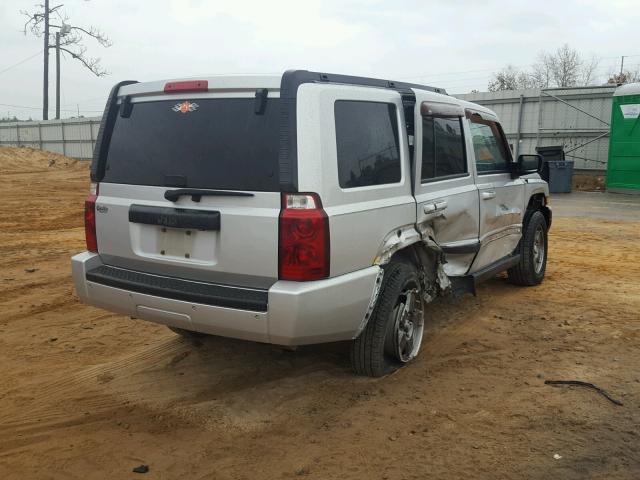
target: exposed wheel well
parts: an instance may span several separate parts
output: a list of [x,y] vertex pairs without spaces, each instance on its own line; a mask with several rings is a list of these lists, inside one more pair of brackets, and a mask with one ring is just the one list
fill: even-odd
[[420,262],[419,257],[416,250],[419,247],[414,243],[403,248],[395,252],[390,258],[388,263],[397,262],[408,263],[420,268]]
[[527,206],[527,207],[523,224],[524,222],[525,226],[531,214],[536,211],[541,211],[541,212],[545,218],[548,230],[551,226],[552,220],[552,215],[551,211],[545,204],[546,202],[544,193],[538,193],[533,195],[532,195]]
[[437,296],[450,287],[449,282],[442,280],[439,274],[443,275],[442,268],[442,264],[446,262],[441,252],[426,246],[421,242],[416,242],[394,253],[389,262],[410,264],[418,270],[420,279],[425,293],[432,297]]

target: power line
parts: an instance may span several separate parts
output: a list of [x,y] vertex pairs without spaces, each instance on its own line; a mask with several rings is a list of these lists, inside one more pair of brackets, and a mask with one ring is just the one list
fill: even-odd
[[[8,104],[0,103],[0,106],[16,108],[25,109],[37,110],[41,110],[41,107],[36,107],[20,105]],[[94,112],[103,113],[104,110],[79,110],[82,112]],[[62,111],[69,112],[77,112],[77,109],[61,109]]]
[[13,68],[18,66],[34,58],[42,53],[42,49],[36,53],[22,60],[17,63],[10,66],[2,70],[0,70],[0,74],[4,73],[12,69]]
[[99,97],[97,97],[86,99],[80,100],[64,105],[70,105],[83,104],[91,102],[96,102],[99,100],[103,102],[106,101],[107,94],[104,95]]

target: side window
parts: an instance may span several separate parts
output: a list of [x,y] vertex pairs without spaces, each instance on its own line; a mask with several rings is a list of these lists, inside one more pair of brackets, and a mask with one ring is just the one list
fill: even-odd
[[463,175],[467,173],[467,166],[461,117],[444,118],[438,117],[423,117],[423,135],[421,181],[425,182],[441,178]]
[[401,169],[397,115],[397,110],[395,104],[361,101],[353,101],[339,100],[334,104],[339,184],[341,188],[350,188],[399,182],[401,178]]
[[478,174],[503,172],[507,171],[508,164],[511,160],[502,131],[497,123],[492,121],[482,119],[477,115],[472,115],[469,122],[470,130],[475,154],[476,166]]

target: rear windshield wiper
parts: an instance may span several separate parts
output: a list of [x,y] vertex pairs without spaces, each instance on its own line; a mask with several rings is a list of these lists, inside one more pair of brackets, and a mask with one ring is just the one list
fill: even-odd
[[181,196],[190,195],[193,202],[200,202],[202,196],[225,196],[248,197],[254,196],[254,193],[233,191],[232,191],[197,189],[185,188],[183,189],[169,190],[165,191],[164,198],[175,203]]

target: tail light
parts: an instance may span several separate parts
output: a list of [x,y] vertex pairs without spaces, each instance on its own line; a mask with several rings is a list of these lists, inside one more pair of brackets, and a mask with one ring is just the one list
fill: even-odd
[[87,250],[93,252],[98,252],[97,240],[95,216],[95,205],[98,194],[98,184],[92,183],[89,195],[85,201],[84,215],[85,231],[86,242]]
[[279,276],[280,280],[305,281],[316,280],[328,277],[330,268],[330,243],[328,218],[322,207],[319,196],[314,193],[292,194],[282,193],[282,206],[279,221]]

